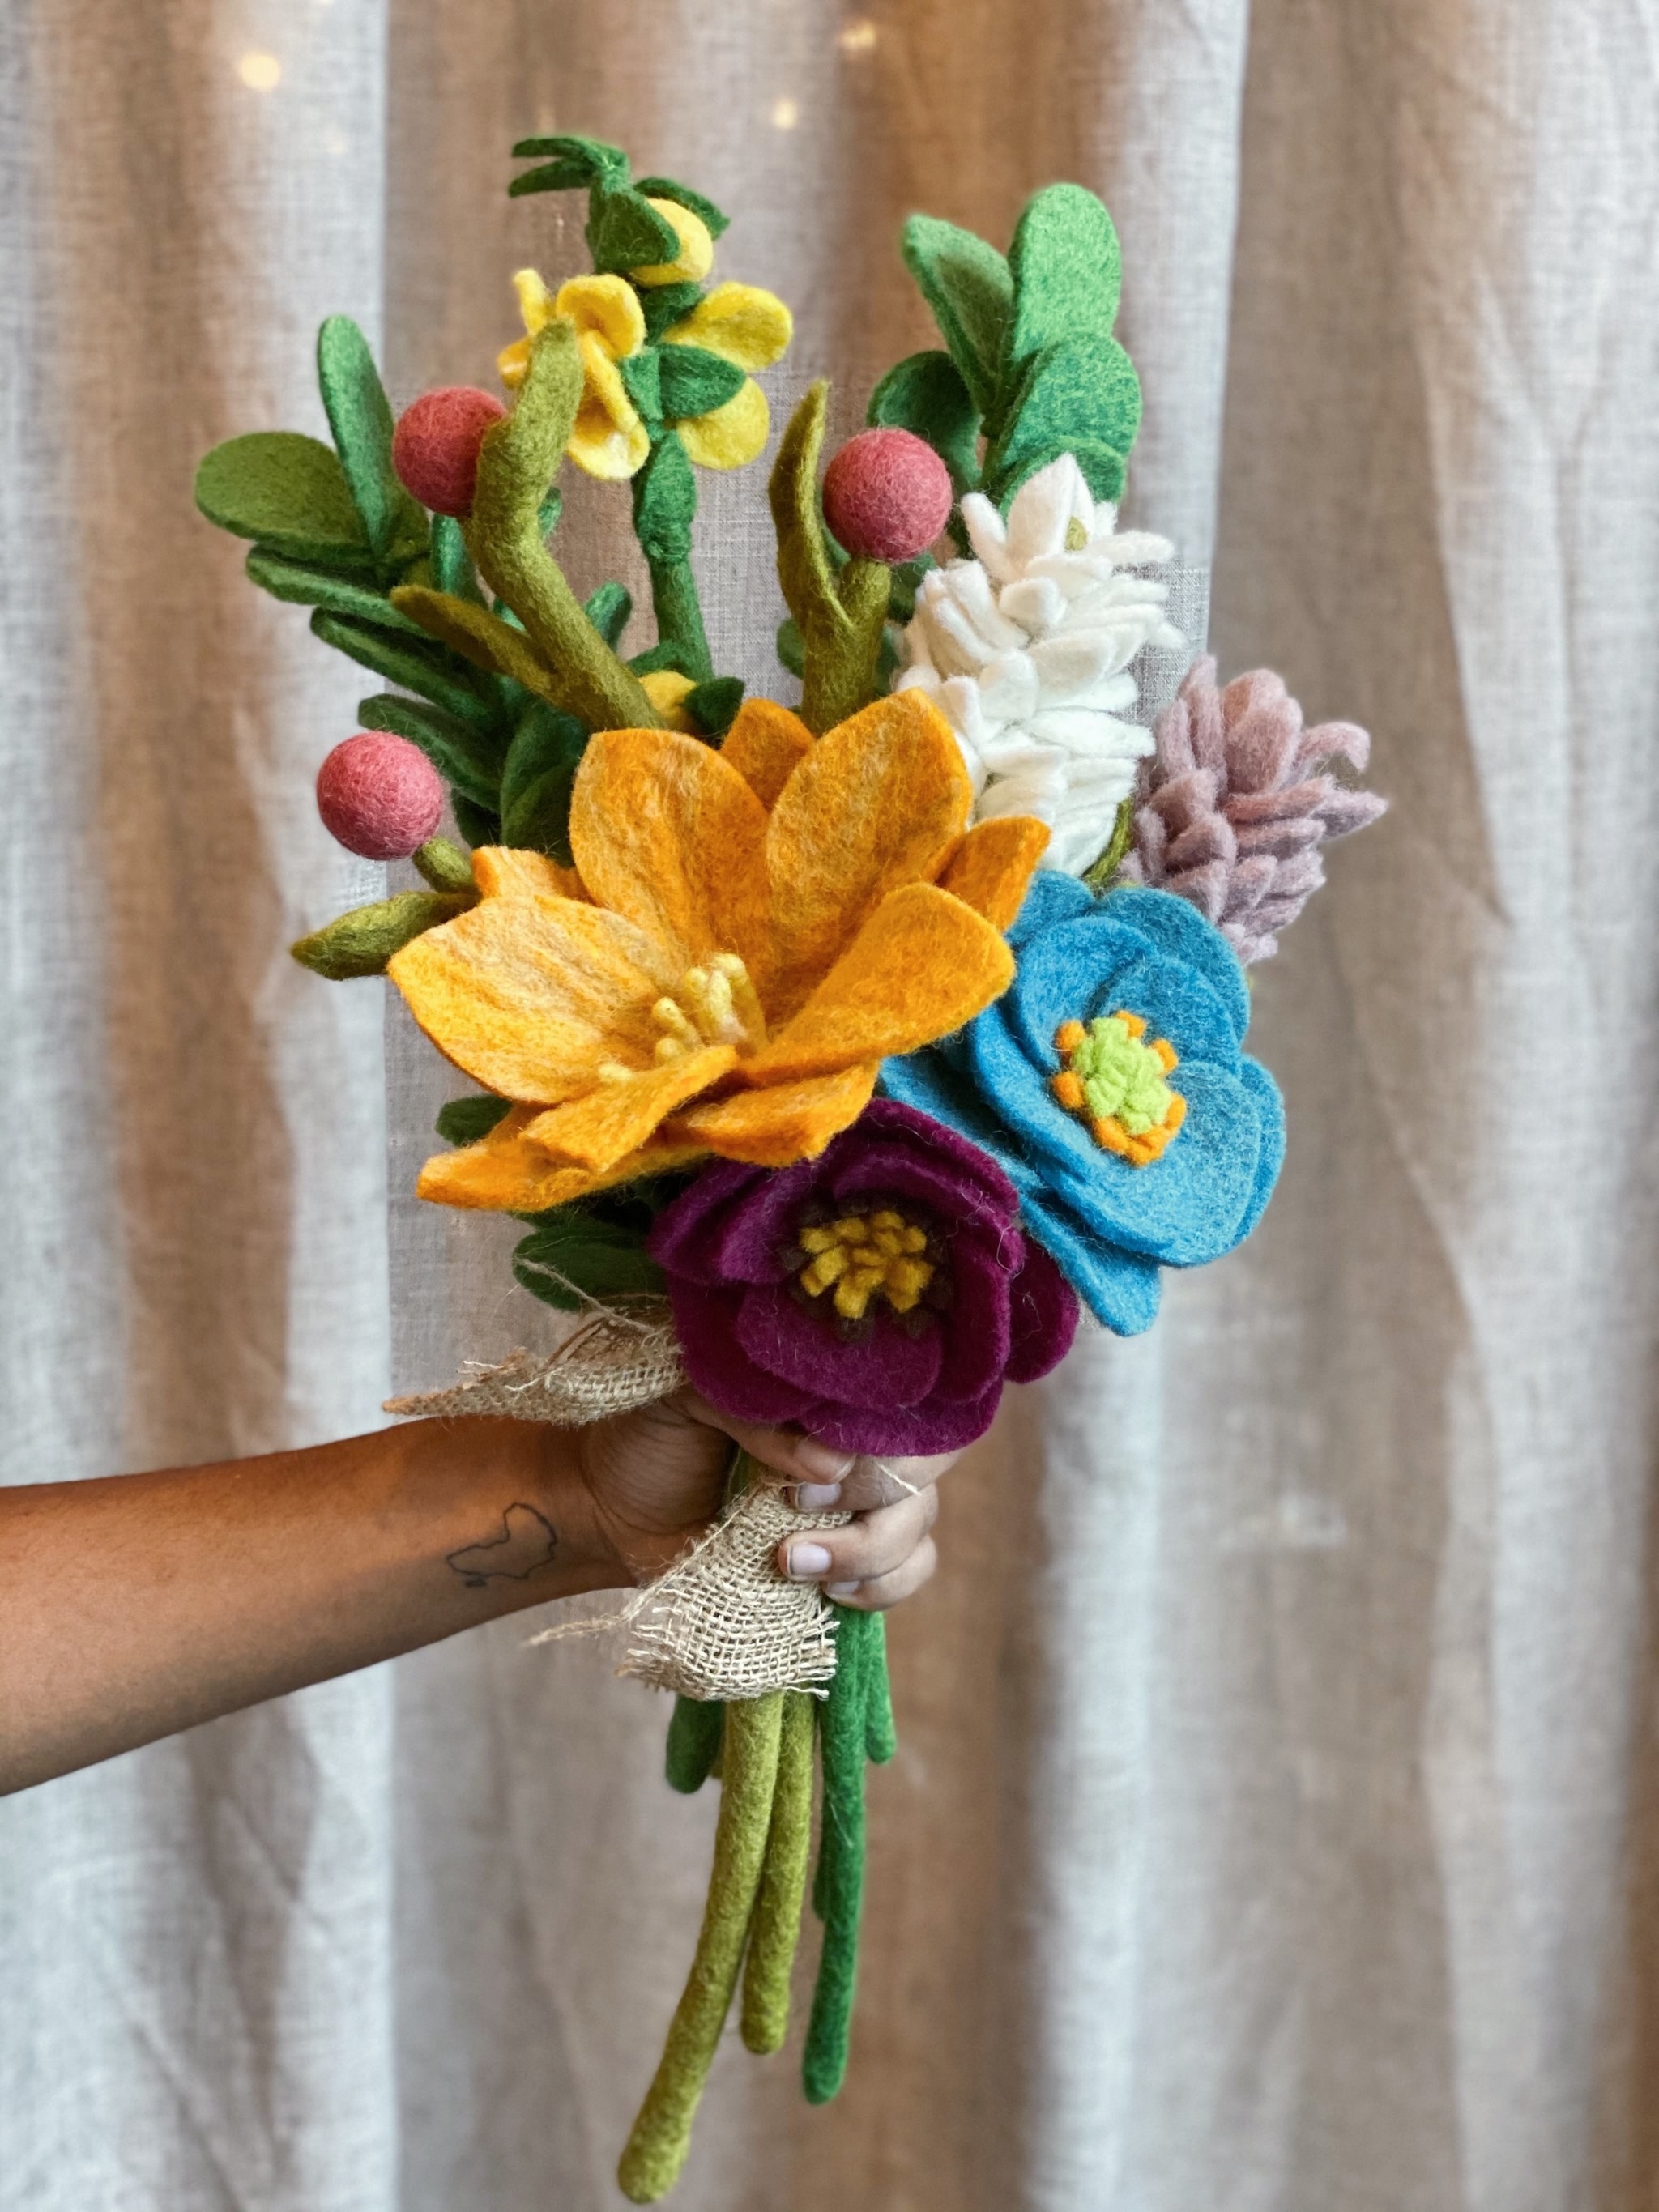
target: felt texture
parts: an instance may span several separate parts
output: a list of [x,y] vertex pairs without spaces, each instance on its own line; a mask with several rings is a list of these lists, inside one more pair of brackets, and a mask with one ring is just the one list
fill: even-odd
[[[883,1100],[834,1138],[817,1159],[779,1176],[727,1162],[708,1168],[657,1216],[647,1247],[663,1271],[690,1380],[711,1403],[738,1419],[797,1422],[810,1434],[854,1452],[926,1452],[958,1449],[989,1426],[1017,1342],[1023,1380],[1048,1370],[1070,1346],[1078,1304],[1053,1267],[1019,1233],[1016,1188],[981,1151],[918,1111]],[[818,1281],[812,1260],[817,1224],[843,1219],[860,1223],[854,1248],[883,1231],[915,1231],[927,1253],[919,1303],[901,1278],[902,1237],[894,1235],[881,1292],[849,1308]]]
[[823,1936],[803,2059],[803,2085],[807,2100],[817,2106],[833,2100],[843,2085],[848,2057],[866,1856],[866,1700],[873,1614],[836,1607],[838,1664],[820,1716],[820,1737],[823,1792],[818,1860],[813,1886],[813,1907],[823,1923]]
[[419,639],[402,629],[314,609],[309,623],[313,635],[388,681],[403,686],[489,738],[499,728],[499,707],[462,659],[430,635]]
[[1046,824],[1032,817],[1008,815],[978,823],[964,836],[939,878],[940,887],[975,910],[998,929],[1007,930],[1018,916],[1030,879],[1048,845],[1050,833]]
[[1122,347],[1103,348],[1098,341],[1062,339],[1031,357],[1023,369],[1011,403],[1006,427],[987,450],[983,474],[986,490],[1000,502],[1006,501],[1030,473],[1066,453],[1092,458],[1085,472],[1097,497],[1115,501],[1122,493],[1127,460],[1140,422],[1141,398],[1138,377]]
[[678,734],[694,736],[699,734],[686,702],[696,688],[694,678],[674,668],[665,667],[647,671],[639,678],[656,713],[660,726]]
[[884,563],[850,559],[838,577],[833,568],[818,514],[817,466],[824,434],[829,386],[821,380],[811,387],[793,416],[780,444],[768,486],[778,547],[778,568],[786,601],[804,642],[802,719],[814,733],[823,732],[855,714],[873,695],[891,579]]
[[1325,842],[1364,827],[1387,810],[1384,799],[1343,782],[1328,771],[1338,758],[1362,771],[1369,760],[1370,738],[1363,730],[1345,722],[1304,727],[1301,708],[1276,675],[1260,670],[1218,688],[1213,658],[1196,662],[1156,726],[1156,752],[1133,823],[1133,849],[1123,860],[1122,879],[1161,887],[1189,902],[1220,930],[1244,963],[1271,957],[1278,949],[1278,935],[1324,879],[1321,848]]
[[661,1296],[661,1275],[645,1251],[640,1228],[602,1218],[578,1203],[544,1218],[514,1249],[511,1263],[515,1281],[544,1304],[560,1311],[592,1314],[596,1302],[601,1304],[641,1296]]
[[785,1692],[777,1778],[762,1877],[750,1929],[744,1976],[741,2027],[745,2047],[759,2056],[780,2050],[787,2033],[792,1970],[799,1942],[811,1847],[817,1699],[805,1692]]
[[665,333],[667,344],[693,344],[717,355],[747,372],[760,371],[775,364],[786,352],[793,333],[791,312],[781,298],[761,288],[728,281],[709,289],[686,316]]
[[501,771],[499,797],[504,845],[544,852],[562,863],[569,862],[568,815],[574,776],[587,740],[580,723],[540,702],[532,702],[520,720]]
[[698,466],[723,471],[743,466],[759,457],[769,433],[769,408],[762,386],[747,378],[732,398],[703,415],[682,420],[676,425],[689,456]]
[[866,1684],[866,1753],[868,1762],[879,1765],[889,1764],[896,1754],[897,1739],[887,1658],[887,1641],[884,1613],[876,1613],[868,1616],[874,1625],[869,1634],[866,1656],[868,1669]]
[[902,236],[902,258],[925,297],[978,413],[987,415],[995,404],[999,371],[1013,304],[1013,283],[1008,264],[994,249],[972,234],[941,220],[918,215],[907,221]]
[[521,630],[478,604],[416,584],[396,586],[391,597],[395,609],[451,651],[488,673],[507,676],[550,704],[567,710],[574,693],[556,669],[547,663]]
[[672,2187],[685,2160],[693,2119],[732,1999],[764,1864],[780,1763],[784,1692],[732,1704],[726,1711],[721,1802],[708,1902],[690,1973],[668,2035],[662,2057],[618,2166],[618,2184],[631,2203],[655,2203]]
[[336,745],[325,758],[316,781],[317,805],[323,823],[337,842],[362,857],[382,860],[408,858],[431,836],[443,812],[445,796],[442,781],[425,754],[403,737],[382,732],[362,732]]
[[294,560],[361,571],[373,568],[374,553],[341,463],[331,448],[308,436],[289,432],[255,432],[230,440],[213,448],[198,465],[193,491],[199,511],[216,526]]
[[708,678],[713,671],[695,576],[690,565],[691,527],[696,507],[696,490],[691,464],[680,435],[671,430],[656,441],[647,461],[635,478],[633,497],[635,532],[648,562],[659,643],[677,649],[683,671],[696,682]]
[[791,775],[811,749],[813,736],[799,717],[786,708],[763,698],[750,698],[743,703],[727,729],[720,749],[723,760],[741,775],[769,811]]
[[741,678],[713,677],[699,680],[686,695],[683,702],[684,710],[702,735],[718,741],[725,734],[742,704],[745,687]]
[[486,808],[495,807],[504,755],[498,733],[489,735],[424,701],[409,699],[395,694],[380,694],[359,702],[357,716],[365,730],[388,731],[417,745],[441,775],[459,791]]
[[365,337],[350,318],[337,314],[328,317],[319,328],[317,348],[319,385],[342,469],[372,549],[378,559],[395,563],[414,558],[428,546],[428,520],[400,483],[393,459],[394,423],[392,410]]
[[[1019,964],[1010,992],[948,1045],[884,1064],[884,1090],[957,1128],[997,1159],[1021,1194],[1023,1218],[1099,1319],[1120,1334],[1136,1334],[1156,1316],[1158,1267],[1200,1265],[1230,1250],[1255,1226],[1276,1178],[1283,1151],[1283,1110],[1270,1077],[1241,1053],[1249,1010],[1241,969],[1224,939],[1186,902],[1155,890],[1122,890],[1097,902],[1079,883],[1045,872],[1037,878],[1012,934]],[[1062,1058],[1054,1039],[1062,1024],[1126,1012],[1145,1018],[1148,1035],[1168,1038],[1180,1061],[1170,1080],[1186,1103],[1185,1121],[1160,1158],[1143,1167],[1103,1146],[1053,1091]]]
[[711,1085],[736,1065],[738,1054],[730,1045],[708,1045],[661,1065],[641,1070],[629,1081],[604,1083],[574,1101],[550,1109],[526,1127],[525,1137],[541,1146],[555,1162],[602,1170],[611,1169],[644,1144],[659,1123],[679,1105]]
[[[432,517],[430,540],[430,581],[438,591],[483,605],[483,598],[458,520],[447,514]],[[407,580],[414,581],[426,580],[416,575]]]
[[473,848],[471,857],[472,878],[477,890],[486,897],[543,896],[566,899],[582,899],[586,895],[575,872],[537,852],[493,846]]
[[434,1124],[435,1133],[447,1143],[458,1146],[474,1142],[491,1130],[511,1109],[509,1102],[487,1095],[472,1095],[448,1102],[438,1112]]
[[650,287],[688,282],[701,283],[713,267],[714,241],[709,228],[695,209],[677,199],[645,194],[647,203],[658,216],[667,223],[678,240],[678,251],[670,258],[632,267],[629,272],[635,283]]
[[1110,215],[1097,196],[1079,185],[1062,183],[1038,191],[1025,205],[1018,222],[1007,259],[1013,288],[1012,312],[1006,336],[1007,359],[1018,363],[1066,338],[1111,341],[1122,282],[1121,247]]
[[522,1133],[539,1110],[532,1106],[516,1106],[486,1138],[453,1152],[433,1156],[424,1164],[416,1182],[417,1195],[428,1201],[464,1207],[527,1213],[543,1212],[645,1176],[676,1173],[706,1158],[706,1147],[696,1145],[676,1146],[660,1136],[605,1172],[556,1164]]
[[580,396],[580,364],[570,325],[556,318],[532,339],[530,366],[513,413],[486,433],[481,449],[474,505],[466,525],[467,544],[481,576],[515,612],[540,656],[558,672],[561,700],[590,729],[653,725],[655,714],[636,679],[595,631],[544,542],[538,514],[542,495],[558,468]]
[[670,419],[705,415],[726,405],[741,391],[746,380],[742,368],[711,350],[683,341],[664,347],[658,356],[662,414]]
[[485,433],[505,416],[506,410],[494,394],[470,386],[448,386],[428,391],[412,403],[398,419],[392,441],[392,461],[401,483],[416,498],[437,513],[457,520],[470,512],[473,502],[479,453]]
[[467,892],[476,889],[470,856],[447,837],[433,836],[411,854],[413,864],[431,888],[441,891]]
[[459,830],[469,844],[475,847],[497,843],[501,836],[499,817],[493,809],[483,807],[459,792],[452,792],[452,809]]
[[948,353],[929,350],[908,356],[888,371],[873,390],[866,413],[871,426],[899,428],[925,440],[944,463],[957,495],[977,485],[980,416],[961,373]]
[[256,545],[247,555],[244,571],[255,585],[282,602],[314,606],[417,635],[417,627],[398,613],[384,593],[368,580],[306,562],[296,562]]
[[827,526],[852,557],[893,564],[906,562],[931,545],[944,530],[954,500],[950,473],[939,455],[921,437],[903,428],[872,428],[858,434],[838,450],[828,465],[822,487],[823,510]]
[[624,586],[616,581],[609,581],[599,587],[584,604],[584,613],[607,645],[616,649],[633,611],[632,596]]
[[[392,964],[392,975],[437,1048],[485,1085],[529,1105],[564,1106],[619,1085],[593,1112],[598,1131],[556,1163],[539,1139],[565,1144],[580,1119],[531,1129],[534,1116],[506,1120],[471,1159],[436,1161],[422,1188],[454,1203],[532,1210],[554,1176],[562,1198],[629,1169],[612,1154],[612,1132],[638,1129],[635,1172],[647,1173],[659,1149],[776,1165],[817,1155],[868,1103],[883,1050],[958,1030],[1008,981],[1009,957],[1000,932],[969,906],[930,884],[961,849],[969,788],[949,729],[924,700],[886,700],[808,748],[781,708],[751,720],[798,757],[770,811],[730,759],[700,741],[661,730],[607,730],[589,740],[573,787],[568,840],[585,904],[560,895],[498,897]],[[684,1012],[723,956],[733,960],[754,1004],[732,1032],[696,1029]],[[736,1061],[697,1059],[714,1094],[674,1096],[679,1079],[651,1078],[665,1036],[734,1043]],[[980,884],[987,901],[1014,904],[1030,861],[1018,840],[1009,840],[1000,878],[989,848]],[[505,864],[486,856],[474,865],[486,890]]]
[[655,204],[663,200],[672,201],[698,216],[712,239],[718,239],[729,227],[730,220],[711,199],[678,180],[656,175],[636,179],[636,188]]
[[708,1778],[721,1743],[726,1708],[718,1701],[699,1701],[679,1696],[676,1698],[665,1743],[665,1768],[668,1784],[679,1794],[696,1794]]
[[299,963],[331,980],[343,980],[385,973],[392,957],[422,934],[463,913],[471,902],[468,895],[410,891],[349,911],[326,927],[296,941],[289,950]]
[[656,209],[643,193],[627,186],[601,186],[592,197],[586,235],[596,269],[605,271],[628,271],[639,265],[663,265],[664,258],[677,254],[680,245],[678,231]]

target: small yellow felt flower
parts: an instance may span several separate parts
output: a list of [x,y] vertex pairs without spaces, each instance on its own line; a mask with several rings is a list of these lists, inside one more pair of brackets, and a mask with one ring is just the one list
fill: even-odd
[[552,295],[536,270],[519,270],[514,278],[526,335],[502,350],[496,363],[503,381],[511,388],[521,384],[527,368],[531,340],[555,317],[565,317],[575,325],[584,372],[584,391],[567,450],[572,459],[590,475],[609,481],[626,480],[637,472],[650,452],[650,434],[629,395],[617,363],[642,349],[647,337],[643,312],[631,284],[617,275],[589,275],[570,280]]
[[[785,352],[793,333],[793,318],[786,303],[762,288],[726,282],[711,289],[689,315],[665,332],[665,343],[696,345],[750,372],[772,366]],[[732,399],[705,415],[680,422],[677,426],[690,458],[700,466],[729,470],[756,459],[764,447],[769,425],[769,413],[764,393],[750,374]]]
[[679,240],[679,250],[672,261],[635,268],[629,272],[635,284],[656,287],[690,281],[700,283],[713,266],[714,240],[707,226],[694,211],[666,198],[652,198],[647,204],[672,226]]

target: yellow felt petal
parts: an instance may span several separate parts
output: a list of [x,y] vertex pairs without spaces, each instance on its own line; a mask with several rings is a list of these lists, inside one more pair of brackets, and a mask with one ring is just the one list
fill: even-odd
[[856,1119],[872,1097],[880,1065],[872,1060],[830,1074],[741,1091],[727,1097],[690,1107],[662,1125],[664,1143],[693,1145],[730,1158],[767,1166],[782,1166],[817,1155],[834,1136]]
[[538,271],[528,266],[515,272],[512,277],[526,337],[534,337],[558,311],[555,300]]
[[767,289],[736,283],[725,283],[712,289],[691,313],[665,332],[666,342],[692,343],[718,354],[750,373],[773,365],[786,351],[793,333],[793,319],[787,305]]
[[738,952],[753,967],[764,942],[762,855],[767,822],[765,810],[743,778],[705,743],[667,730],[621,730],[600,732],[590,740],[574,785],[569,830],[572,854],[592,898],[680,951],[682,969],[721,951]]
[[1014,961],[1000,932],[962,902],[931,884],[915,883],[893,892],[882,904],[802,1009],[765,1049],[744,1064],[743,1075],[750,1084],[783,1082],[837,1072],[854,1063],[908,1053],[964,1025],[1006,988],[1014,974]]
[[1035,818],[1006,815],[981,823],[968,831],[938,880],[941,886],[1003,931],[1017,918],[1032,874],[1049,840],[1048,827]]
[[757,457],[765,446],[769,427],[769,411],[764,392],[751,379],[747,380],[730,401],[702,416],[682,419],[676,424],[688,455],[696,465],[713,470],[727,470],[744,465]]
[[588,1090],[599,1064],[624,1048],[648,1060],[657,1033],[649,1009],[682,971],[682,963],[632,922],[594,906],[543,896],[488,897],[454,921],[426,932],[395,955],[386,969],[422,1030],[446,1056],[487,1087],[514,1100],[548,1104]]
[[527,374],[530,357],[531,342],[527,337],[516,340],[501,349],[495,360],[500,379],[508,388],[515,390],[523,384]]
[[664,726],[685,734],[701,734],[689,714],[684,711],[683,702],[696,686],[692,678],[676,670],[664,669],[647,673],[639,680],[659,714]]
[[428,1201],[468,1208],[536,1212],[646,1175],[672,1171],[691,1164],[704,1155],[702,1148],[649,1144],[602,1171],[551,1162],[544,1149],[524,1137],[525,1127],[538,1115],[537,1107],[515,1107],[482,1141],[431,1157],[425,1164],[416,1184],[418,1196]]
[[580,342],[584,373],[584,390],[567,448],[571,459],[588,474],[606,481],[623,481],[637,472],[649,453],[649,434],[629,397],[613,357],[598,332],[585,331]]
[[578,874],[538,851],[502,847],[475,848],[471,856],[473,879],[483,896],[551,896],[581,900],[585,896]]
[[730,1046],[714,1046],[688,1053],[677,1059],[647,1067],[625,1079],[603,1081],[586,1096],[544,1113],[526,1127],[525,1135],[557,1161],[603,1170],[639,1147],[670,1112],[708,1088],[732,1068],[738,1056]]
[[643,265],[629,271],[635,283],[653,287],[688,281],[701,282],[712,267],[714,250],[713,238],[706,224],[693,210],[666,198],[650,198],[648,204],[674,228],[679,241],[679,250],[672,262]]
[[922,694],[912,689],[878,702],[821,737],[790,777],[772,811],[766,850],[775,969],[775,1012],[787,1017],[799,1006],[889,894],[908,881],[933,881],[957,846],[971,803],[971,786],[951,728]]
[[635,292],[624,278],[616,274],[595,274],[575,277],[562,285],[553,301],[553,311],[573,320],[580,334],[598,336],[613,356],[629,356],[645,343],[646,328],[643,311]]
[[728,730],[720,748],[721,757],[739,772],[767,807],[773,805],[791,774],[812,747],[813,739],[805,725],[788,708],[764,698],[745,699]]

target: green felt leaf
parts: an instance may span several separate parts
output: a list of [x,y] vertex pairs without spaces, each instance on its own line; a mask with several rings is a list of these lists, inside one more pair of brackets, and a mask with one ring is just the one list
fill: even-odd
[[891,572],[888,611],[888,619],[902,626],[914,617],[916,594],[922,577],[937,564],[932,554],[923,553],[909,562],[895,567]]
[[510,846],[542,852],[569,866],[568,823],[571,790],[586,743],[586,734],[575,719],[536,702],[524,717],[508,751],[500,785],[502,842]]
[[659,1294],[664,1287],[661,1272],[645,1249],[643,1231],[599,1218],[579,1203],[543,1218],[544,1224],[516,1245],[512,1263],[517,1281],[539,1298],[561,1310],[577,1310],[593,1299],[602,1302],[629,1295]]
[[498,815],[494,810],[479,806],[459,793],[452,793],[452,808],[458,829],[472,848],[501,843],[501,825]]
[[556,673],[543,662],[520,625],[495,614],[488,608],[421,587],[398,586],[392,595],[394,604],[443,647],[472,665],[495,677],[509,677],[538,696],[551,698],[560,689]]
[[626,152],[605,141],[566,134],[550,137],[534,137],[519,141],[513,149],[513,158],[544,161],[546,166],[520,175],[508,186],[510,197],[533,192],[570,189],[605,180],[627,181],[629,166]]
[[417,745],[449,784],[476,803],[491,810],[496,806],[505,750],[498,738],[489,737],[434,706],[393,694],[380,694],[360,702],[357,713],[362,728],[394,733]]
[[1010,250],[1009,266],[1014,280],[1014,310],[1008,327],[1006,359],[1016,368],[1035,355],[1065,341],[1111,337],[1121,290],[1121,261],[1118,239],[1109,212],[1096,195],[1074,184],[1059,184],[1036,193],[1022,212]]
[[775,647],[780,663],[790,673],[799,678],[805,675],[805,647],[800,629],[794,617],[786,617],[776,631]]
[[438,1112],[434,1125],[436,1135],[453,1146],[481,1141],[511,1109],[512,1101],[489,1094],[474,1094],[447,1102]]
[[618,360],[617,366],[629,398],[649,428],[659,428],[664,414],[659,349],[648,347]]
[[429,891],[409,891],[354,909],[322,929],[300,939],[290,947],[292,956],[299,963],[331,980],[343,980],[382,973],[392,956],[416,937],[465,911],[477,902],[477,894],[449,894]]
[[649,198],[672,201],[696,214],[705,224],[713,238],[718,239],[729,226],[730,219],[708,198],[674,179],[659,176],[637,179],[637,189]]
[[215,447],[198,465],[194,489],[198,509],[215,525],[292,559],[361,570],[372,565],[374,554],[339,459],[330,447],[301,433],[253,432]]
[[745,688],[742,678],[715,677],[697,683],[682,702],[687,712],[708,737],[716,740],[723,738],[742,704]]
[[439,643],[319,607],[310,618],[313,635],[386,680],[416,693],[461,720],[486,732],[493,726],[497,710],[471,679],[468,667]]
[[963,376],[949,354],[934,350],[915,354],[896,364],[878,384],[868,404],[867,420],[871,426],[902,428],[923,439],[946,463],[957,498],[977,484],[980,418]]
[[688,657],[684,647],[675,640],[661,640],[632,657],[629,664],[631,671],[639,676],[670,670],[678,673],[690,675],[692,672],[687,665]]
[[1127,473],[1125,457],[1115,449],[1079,441],[1067,445],[1035,451],[1020,458],[1017,465],[1000,477],[994,495],[1005,512],[1024,483],[1044,466],[1067,453],[1075,459],[1095,500],[1115,503],[1122,498]]
[[996,250],[971,233],[941,220],[918,214],[906,222],[902,240],[902,256],[928,305],[979,413],[988,414],[994,403],[1006,331],[1012,307],[1013,286],[1008,264]]
[[250,552],[245,564],[246,575],[259,587],[283,602],[317,606],[418,636],[422,633],[392,606],[386,596],[371,584],[307,563],[292,561],[257,545]]
[[1133,445],[1141,411],[1139,380],[1127,355],[1114,339],[1097,336],[1059,341],[1032,357],[1021,375],[1003,430],[987,451],[983,480],[992,496],[1003,502],[1033,469],[1060,452],[1088,449],[1116,455],[1118,490],[1100,495],[1115,499],[1121,488],[1122,468]]
[[612,580],[599,586],[585,603],[584,613],[609,647],[616,647],[630,617],[633,605],[631,594],[622,583]]
[[659,265],[675,261],[680,250],[678,235],[669,221],[652,208],[647,197],[634,186],[601,185],[596,191],[586,234],[596,272],[620,274],[635,267]]
[[[448,515],[433,516],[431,539],[431,584],[437,591],[483,605],[483,599],[459,520]],[[412,584],[421,580],[410,576],[404,580]]]
[[662,346],[653,356],[659,363],[662,413],[671,419],[691,418],[708,413],[734,398],[747,380],[744,370],[720,356],[696,345],[677,343]]
[[778,569],[787,605],[805,636],[814,621],[839,626],[843,619],[818,505],[817,468],[825,429],[829,385],[822,380],[813,385],[796,408],[781,441],[769,483],[769,495],[778,544]]
[[562,495],[556,486],[549,489],[538,503],[538,521],[544,540],[552,536],[557,528],[562,511]]
[[647,288],[639,295],[645,319],[647,340],[653,344],[662,337],[664,332],[690,314],[702,296],[702,286],[694,280],[676,283]]
[[402,486],[392,466],[393,415],[365,337],[350,318],[337,314],[325,319],[319,331],[317,360],[319,386],[337,453],[354,503],[374,551],[380,559],[408,562],[426,549],[428,526],[425,511]]
[[678,435],[671,432],[657,441],[633,483],[635,532],[648,562],[675,562],[690,558],[697,495],[694,470]]
[[476,889],[469,855],[448,839],[439,835],[427,840],[411,856],[413,865],[434,890],[463,893]]

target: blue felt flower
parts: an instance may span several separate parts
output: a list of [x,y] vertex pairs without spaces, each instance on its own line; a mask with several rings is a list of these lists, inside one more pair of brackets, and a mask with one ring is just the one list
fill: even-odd
[[[1285,1151],[1283,1104],[1271,1076],[1241,1050],[1249,1012],[1243,972],[1226,941],[1188,901],[1153,890],[1127,887],[1097,900],[1075,877],[1042,870],[1008,938],[1018,963],[1010,990],[965,1030],[938,1046],[883,1064],[883,1089],[970,1138],[995,1159],[1019,1190],[1024,1220],[1099,1318],[1120,1334],[1140,1333],[1157,1316],[1161,1267],[1200,1265],[1229,1251],[1254,1229],[1275,1185]],[[1085,1085],[1067,1066],[1101,1079]]]

